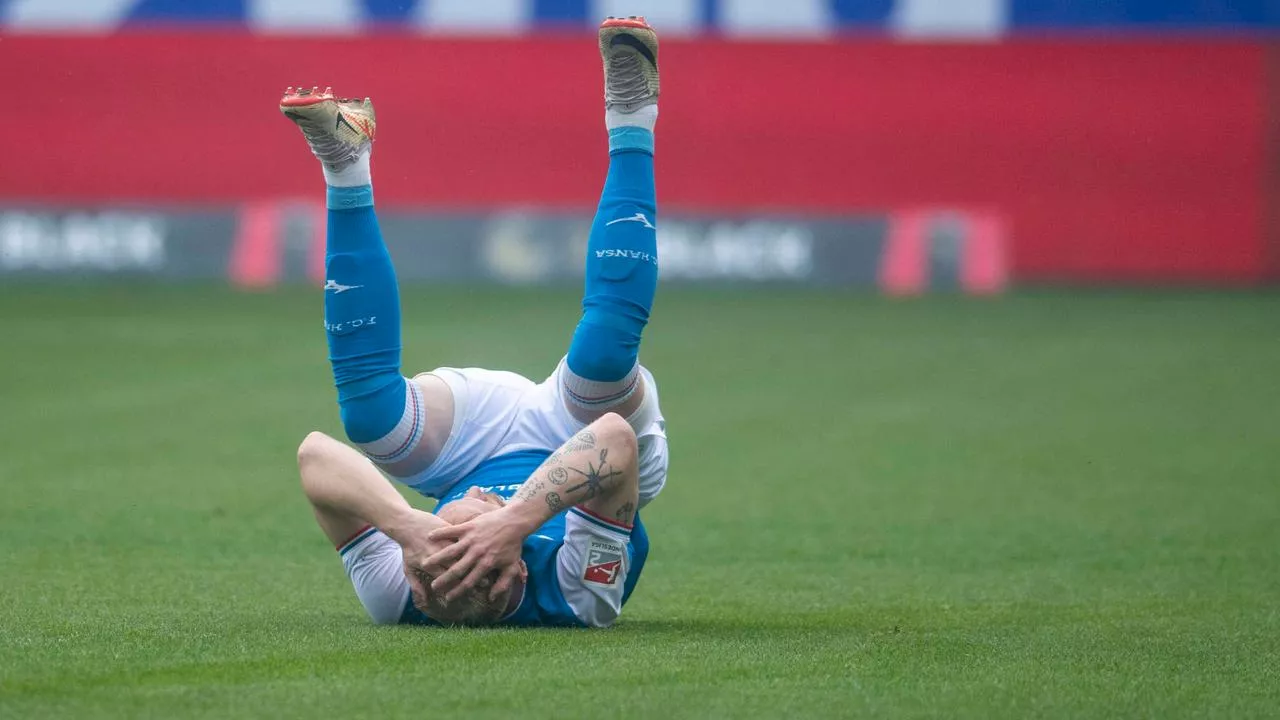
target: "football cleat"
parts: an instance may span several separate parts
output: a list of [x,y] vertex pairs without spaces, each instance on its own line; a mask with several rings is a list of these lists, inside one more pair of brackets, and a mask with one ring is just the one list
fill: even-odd
[[608,18],[600,25],[599,44],[604,67],[606,109],[624,113],[633,113],[639,109],[657,103],[660,88],[657,59],[658,43],[656,32],[643,17],[633,16],[626,18]]
[[331,171],[340,171],[355,163],[362,153],[368,151],[376,134],[376,118],[371,99],[336,98],[329,87],[322,92],[316,87],[310,89],[289,87],[280,102],[280,111],[299,127],[316,157]]

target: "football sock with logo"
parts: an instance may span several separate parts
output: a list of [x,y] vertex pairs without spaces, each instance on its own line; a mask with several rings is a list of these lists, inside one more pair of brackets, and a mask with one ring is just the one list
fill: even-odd
[[377,463],[393,463],[406,457],[421,437],[423,424],[421,391],[401,375],[400,309],[396,274],[382,237],[374,209],[371,184],[345,187],[327,186],[325,321],[331,364],[346,436]]
[[638,355],[642,332],[648,320],[657,286],[656,201],[654,174],[654,135],[651,129],[631,124],[609,128],[610,163],[607,177],[589,237],[586,260],[583,313],[570,346],[563,381],[570,401],[585,409],[603,411],[625,402],[634,392],[639,374]]

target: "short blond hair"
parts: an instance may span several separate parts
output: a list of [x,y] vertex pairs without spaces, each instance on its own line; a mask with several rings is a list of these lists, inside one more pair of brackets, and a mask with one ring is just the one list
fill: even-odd
[[[499,576],[499,571],[495,570],[479,582],[475,587],[447,604],[443,598],[430,592],[430,585],[434,577],[421,571],[418,576],[428,591],[425,599],[415,593],[413,599],[415,606],[430,618],[447,625],[486,625],[498,622],[505,614],[510,598],[509,592],[495,601],[489,599],[490,589]],[[461,524],[492,508],[491,504],[475,498],[462,498],[438,510],[437,516],[452,524]]]
[[442,597],[430,592],[430,584],[433,579],[429,574],[419,574],[424,586],[428,588],[427,597],[422,599],[415,593],[413,599],[415,606],[430,618],[446,625],[458,625],[469,626],[493,624],[501,620],[505,613],[510,596],[505,594],[496,602],[489,599],[489,589],[492,584],[492,576],[481,581],[477,586],[447,604]]

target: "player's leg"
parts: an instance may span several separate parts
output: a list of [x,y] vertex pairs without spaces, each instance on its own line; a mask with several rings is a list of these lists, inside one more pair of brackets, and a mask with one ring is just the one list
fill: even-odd
[[443,381],[429,376],[410,382],[401,375],[400,304],[395,270],[383,241],[374,208],[370,163],[376,120],[371,100],[336,99],[330,91],[289,89],[280,103],[281,111],[298,125],[322,166],[327,189],[325,320],[329,352],[344,428],[349,439],[392,476],[405,477],[429,465],[445,442],[452,424],[452,396]]
[[656,35],[642,18],[608,19],[601,27],[599,37],[605,75],[606,117],[610,159],[608,173],[588,241],[582,318],[576,329],[561,376],[567,405],[576,418],[586,423],[610,411],[628,416],[641,406],[645,385],[638,362],[640,341],[655,295],[658,275],[656,233],[657,214],[654,175],[654,136],[659,90]]

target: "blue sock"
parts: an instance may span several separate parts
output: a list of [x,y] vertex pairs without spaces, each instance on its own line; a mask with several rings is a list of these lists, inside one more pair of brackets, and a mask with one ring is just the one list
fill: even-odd
[[656,236],[656,200],[653,151],[654,137],[651,131],[636,127],[622,127],[609,130],[610,160],[608,174],[588,241],[582,316],[574,334],[567,360],[569,370],[585,380],[608,383],[623,380],[636,367],[642,332],[647,323],[655,295],[658,275]]
[[351,442],[367,443],[383,438],[401,421],[406,402],[406,382],[400,372],[401,350],[399,297],[395,272],[374,212],[371,185],[356,187],[328,187],[327,200],[325,319],[329,352],[344,427]]

